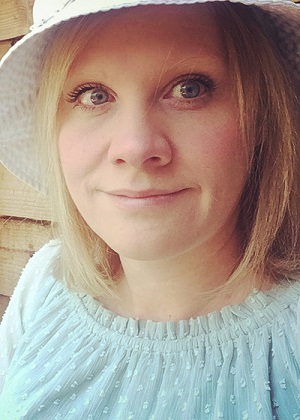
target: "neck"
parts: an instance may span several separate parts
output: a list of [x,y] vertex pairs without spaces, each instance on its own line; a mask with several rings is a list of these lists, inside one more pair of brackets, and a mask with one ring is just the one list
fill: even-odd
[[116,288],[116,294],[118,298],[113,301],[102,300],[104,306],[122,316],[157,321],[188,319],[214,311],[230,304],[241,303],[256,284],[248,279],[243,280],[240,290],[235,287],[234,291],[227,290],[220,293],[211,293],[212,290],[225,284],[237,264],[240,253],[239,242],[231,237],[217,247],[201,246],[185,253],[171,258],[152,261],[139,261],[126,258],[121,258],[123,270]]

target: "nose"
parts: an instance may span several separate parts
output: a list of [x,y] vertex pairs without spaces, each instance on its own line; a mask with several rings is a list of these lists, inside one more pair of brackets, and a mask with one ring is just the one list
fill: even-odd
[[111,140],[108,152],[108,160],[115,165],[128,165],[140,170],[148,170],[163,167],[169,164],[172,159],[172,149],[170,140],[157,120],[139,111],[137,112],[126,112],[124,116],[119,116],[118,121],[111,135]]

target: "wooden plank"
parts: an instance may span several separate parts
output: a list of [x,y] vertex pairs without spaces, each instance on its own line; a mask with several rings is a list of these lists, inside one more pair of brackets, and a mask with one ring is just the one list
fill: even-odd
[[8,51],[11,46],[11,42],[10,40],[6,40],[4,41],[0,41],[0,59],[2,58],[4,54]]
[[1,233],[0,238],[0,248],[19,251],[27,252],[31,253],[36,251],[41,248],[44,244],[50,240],[52,236],[51,231],[51,227],[49,222],[43,222],[27,220],[20,220],[0,218],[0,229]]
[[33,253],[4,249],[0,249],[0,294],[7,296],[11,296],[20,277],[22,270],[25,266],[32,254]]
[[0,40],[3,40],[17,37],[26,34],[33,22],[32,13],[33,0],[1,0],[0,9]]
[[2,318],[7,306],[8,306],[9,300],[10,298],[7,296],[0,295],[0,322]]
[[21,218],[26,218],[40,220],[51,220],[50,203],[49,198],[40,193],[17,178],[12,174],[2,165],[0,165],[0,216],[13,216]]
[[8,296],[11,295],[20,276],[22,270],[31,256],[47,242],[52,238],[51,231],[49,223],[26,220],[19,220],[9,219],[7,220],[2,218],[0,221],[1,236],[0,234],[0,294]]

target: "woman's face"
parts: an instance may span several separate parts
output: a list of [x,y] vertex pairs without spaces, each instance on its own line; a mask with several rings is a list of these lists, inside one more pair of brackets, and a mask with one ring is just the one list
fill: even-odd
[[137,7],[118,13],[111,22],[107,19],[76,58],[68,74],[59,108],[59,153],[67,186],[76,205],[89,226],[113,249],[123,257],[145,260],[167,258],[205,247],[222,246],[236,231],[238,204],[246,175],[246,161],[239,132],[237,103],[233,93],[233,78],[229,71],[221,36],[210,10],[204,5],[190,6],[167,6]]

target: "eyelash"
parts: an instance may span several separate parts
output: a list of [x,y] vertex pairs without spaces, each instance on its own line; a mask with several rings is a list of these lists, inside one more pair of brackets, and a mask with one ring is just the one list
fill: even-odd
[[194,81],[198,82],[200,84],[204,85],[208,90],[208,91],[212,92],[217,86],[216,82],[210,77],[206,75],[198,74],[189,74],[181,76],[180,77],[171,82],[169,90],[173,89],[177,86],[185,82]]
[[[167,93],[163,97],[170,100],[171,96],[167,96],[178,86],[186,82],[194,81],[204,86],[207,90],[207,95],[211,96],[218,85],[212,78],[206,75],[202,74],[186,74],[188,75],[183,75],[176,79],[171,82],[164,90],[167,90]],[[109,90],[104,86],[100,84],[88,83],[86,84],[80,85],[71,91],[67,93],[65,99],[68,103],[75,104],[74,107],[79,106],[82,110],[92,111],[101,105],[96,105],[87,107],[86,105],[77,102],[80,96],[89,91],[100,89],[106,90],[110,96]],[[193,98],[174,98],[178,104],[180,102],[184,106],[185,103],[188,107],[192,102],[196,105],[199,101],[203,101],[205,99],[201,96]]]
[[70,103],[75,103],[81,95],[91,90],[91,91],[98,88],[105,88],[100,84],[95,84],[90,83],[86,84],[78,86],[73,90],[67,93],[66,97],[66,101]]
[[167,88],[167,94],[163,97],[168,99],[173,97],[168,96],[176,87],[184,84],[184,82],[189,82],[194,81],[205,87],[207,91],[204,95],[197,96],[193,98],[173,98],[177,104],[180,103],[183,108],[191,106],[191,104],[197,105],[207,99],[207,96],[211,96],[218,86],[215,80],[208,76],[204,74],[186,74],[172,81]]

